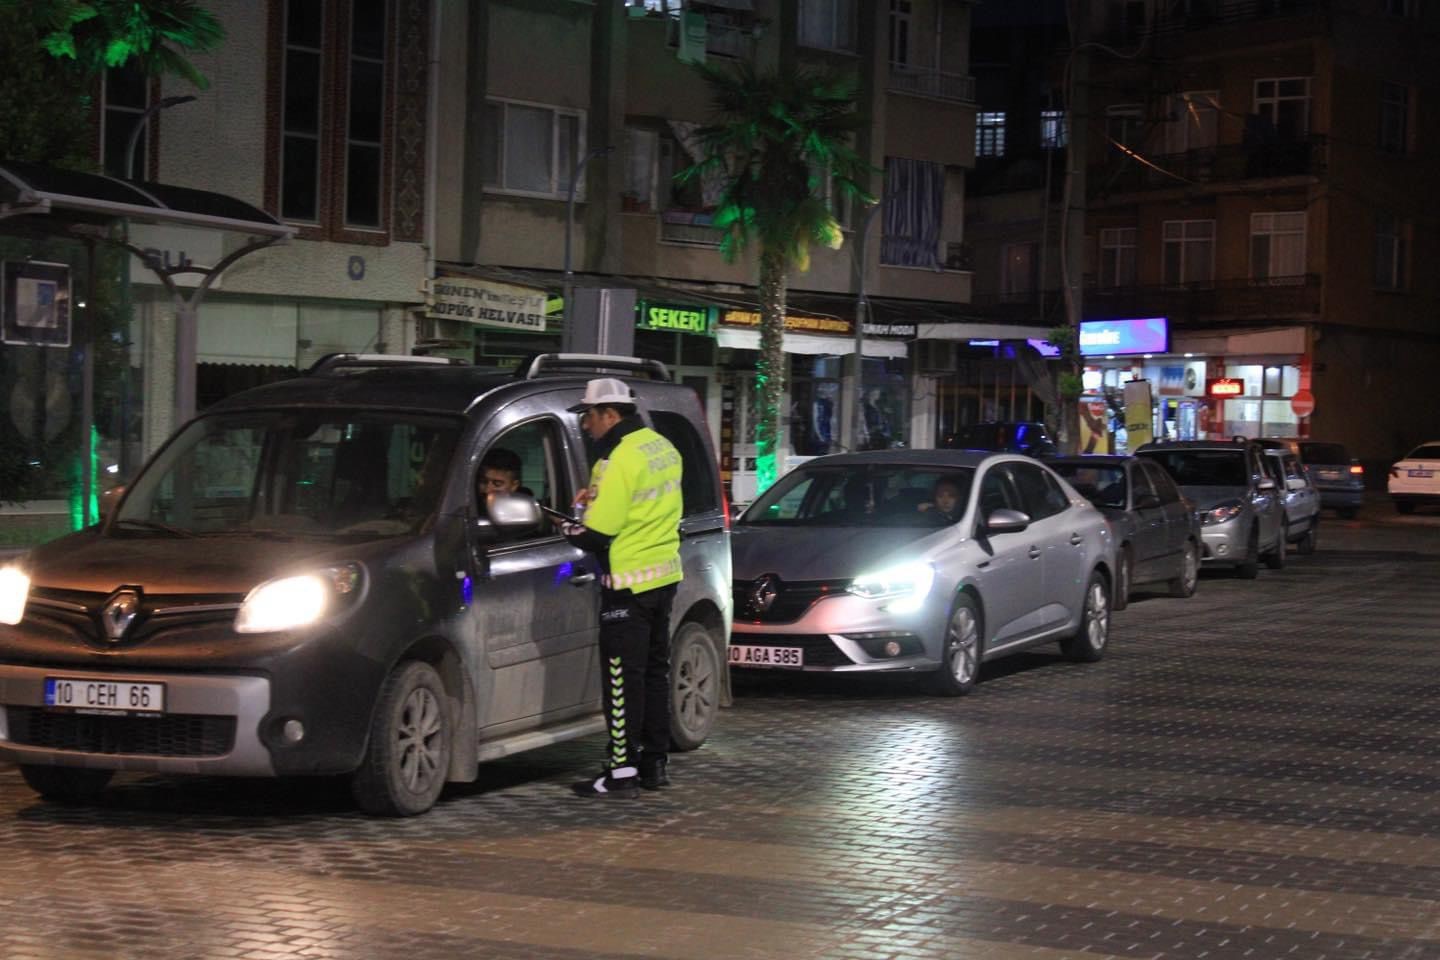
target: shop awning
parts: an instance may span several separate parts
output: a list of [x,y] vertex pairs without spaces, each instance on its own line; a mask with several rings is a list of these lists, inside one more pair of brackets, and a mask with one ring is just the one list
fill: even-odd
[[[795,333],[784,333],[783,338],[784,351],[789,354],[842,356],[854,354],[854,342],[852,338]],[[715,332],[718,346],[737,349],[760,350],[760,334],[758,330],[726,327],[717,327]],[[907,356],[907,344],[902,341],[866,338],[863,343],[864,356],[902,358]]]
[[1043,339],[1048,333],[1048,328],[1008,324],[957,322],[953,323],[922,323],[918,325],[917,339],[944,340],[1023,340],[1031,338]]
[[164,184],[122,180],[112,177],[37,164],[7,162],[0,165],[0,219],[23,215],[61,214],[76,219],[88,216],[104,219],[125,218],[136,222],[165,223],[212,228],[262,237],[281,238],[293,235],[297,230],[260,209],[228,195]]

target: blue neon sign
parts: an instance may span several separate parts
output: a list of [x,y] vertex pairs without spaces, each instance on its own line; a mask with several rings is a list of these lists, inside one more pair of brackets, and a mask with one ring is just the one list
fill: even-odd
[[1079,337],[1079,351],[1081,356],[1128,355],[1152,353],[1167,353],[1169,349],[1168,322],[1164,317],[1152,318],[1093,321],[1081,321]]

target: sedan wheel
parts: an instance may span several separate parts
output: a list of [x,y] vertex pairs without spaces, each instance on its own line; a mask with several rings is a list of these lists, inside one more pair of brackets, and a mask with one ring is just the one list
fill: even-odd
[[971,595],[962,593],[957,598],[946,627],[941,667],[933,676],[933,685],[936,693],[945,696],[961,696],[971,691],[976,683],[981,653],[981,619],[977,605]]
[[1194,595],[1198,585],[1199,562],[1199,553],[1197,545],[1191,540],[1186,543],[1181,565],[1180,575],[1168,582],[1169,593],[1172,597],[1187,598]]
[[1109,595],[1106,582],[1102,574],[1098,571],[1092,573],[1086,592],[1080,625],[1076,633],[1061,642],[1062,651],[1072,660],[1079,662],[1092,662],[1100,660],[1103,656],[1108,642],[1110,615]]

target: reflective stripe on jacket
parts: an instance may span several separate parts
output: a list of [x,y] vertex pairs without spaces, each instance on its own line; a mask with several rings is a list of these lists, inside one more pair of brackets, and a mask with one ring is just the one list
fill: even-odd
[[614,539],[609,544],[607,586],[642,593],[683,579],[679,551],[679,525],[684,507],[681,491],[682,468],[680,454],[668,440],[649,428],[642,427],[626,434],[606,457],[595,464],[591,475],[590,500],[585,509],[584,526]]

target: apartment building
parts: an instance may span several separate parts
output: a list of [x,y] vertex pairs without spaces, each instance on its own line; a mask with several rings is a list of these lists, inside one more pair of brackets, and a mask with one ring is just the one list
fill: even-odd
[[1104,46],[1089,58],[1088,186],[1086,318],[1168,318],[1171,342],[1166,356],[1095,358],[1094,384],[1104,389],[1140,372],[1158,388],[1157,432],[1165,434],[1312,436],[1343,441],[1361,458],[1380,465],[1434,433],[1434,405],[1427,382],[1440,359],[1440,279],[1424,267],[1436,250],[1439,201],[1425,183],[1428,162],[1440,155],[1438,9],[1412,0],[1192,0],[1151,4],[1115,0],[1093,6],[1088,36]]
[[[869,190],[885,198],[879,211],[835,202],[847,241],[839,251],[815,250],[811,269],[789,280],[786,346],[790,359],[784,449],[791,461],[851,447],[856,405],[855,327],[861,284],[871,309],[863,330],[862,445],[933,445],[935,408],[930,377],[916,361],[925,337],[950,336],[969,296],[971,275],[952,255],[963,239],[965,178],[973,160],[973,86],[968,74],[969,0],[659,0],[621,5],[532,0],[495,0],[484,4],[441,5],[437,139],[437,291],[424,333],[435,349],[502,364],[562,344],[567,263],[576,287],[619,287],[637,292],[635,351],[669,364],[704,397],[737,500],[753,494],[753,451],[748,445],[758,321],[754,256],[726,263],[712,221],[718,184],[674,179],[698,157],[695,130],[712,118],[707,87],[691,63],[754,63],[762,72],[786,64],[842,71],[858,81],[858,108],[869,119],[855,145],[876,169]],[[454,298],[513,307],[470,312]],[[566,213],[575,171],[573,216]]]

